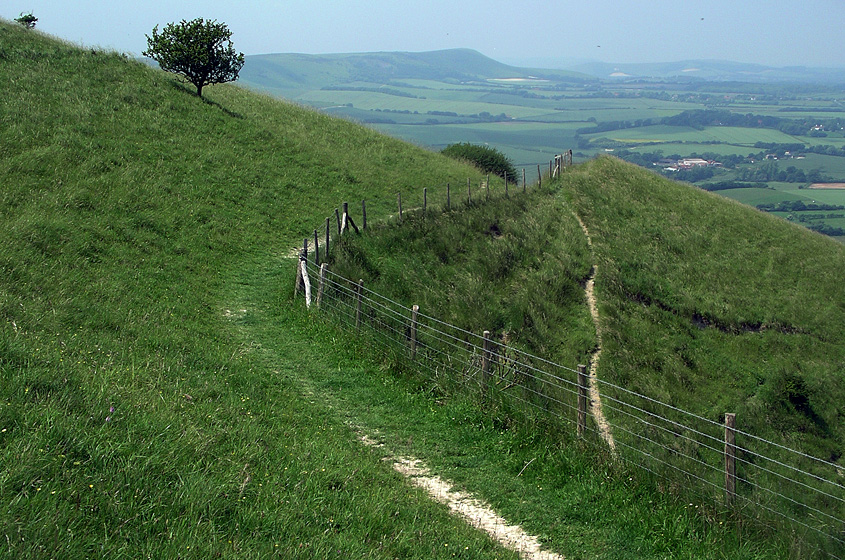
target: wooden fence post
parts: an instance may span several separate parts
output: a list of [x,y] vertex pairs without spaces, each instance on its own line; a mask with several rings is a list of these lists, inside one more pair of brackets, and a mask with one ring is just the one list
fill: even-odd
[[589,383],[587,373],[587,366],[579,364],[577,367],[578,371],[578,406],[577,429],[577,433],[579,437],[583,437],[586,427],[587,414],[588,392]]
[[335,213],[337,225],[338,237],[341,233],[341,226],[340,215],[338,210],[336,207],[335,212]]
[[328,217],[327,216],[326,221],[325,247],[326,257],[328,258],[329,253],[330,235],[330,218]]
[[301,274],[303,282],[306,302],[306,307],[309,308],[311,307],[311,289],[310,280],[307,269],[307,257],[305,253],[300,257],[300,262]]
[[307,262],[308,252],[308,238],[304,238],[302,254],[304,255],[304,258]]
[[414,359],[416,354],[417,340],[417,333],[418,317],[419,305],[413,305],[412,309],[410,331],[410,338],[411,358]]
[[348,202],[342,202],[342,210],[341,223],[340,234],[344,233],[349,229],[348,218]]
[[319,244],[318,231],[315,229],[313,233],[314,237],[315,260],[315,265],[320,265],[320,259]]
[[447,183],[447,211],[451,211],[451,200],[450,187],[450,183]]
[[538,163],[537,167],[538,175],[538,187],[540,187],[542,183],[542,178],[541,173],[540,166]]
[[524,167],[523,169],[523,193],[527,192],[526,191],[526,171]]
[[401,223],[403,215],[402,204],[401,193],[400,191],[397,195],[398,204],[399,220]]
[[491,348],[490,331],[485,330],[483,333],[482,369],[482,390],[485,400],[489,395],[490,386],[491,382],[490,377],[491,361]]
[[472,201],[471,196],[471,183],[470,178],[467,179],[468,195],[468,202],[470,205]]
[[362,227],[365,231],[367,228],[366,205],[366,201],[362,200]]
[[[297,260],[296,265],[296,275],[294,293],[294,297],[297,296],[302,286],[302,270],[300,264],[300,260]],[[301,253],[300,253],[299,259],[303,258]]]
[[320,267],[320,273],[319,277],[318,290],[316,300],[316,307],[320,309],[325,283],[327,267],[327,263],[323,263]]
[[728,505],[732,504],[735,498],[736,482],[736,457],[735,434],[735,421],[736,417],[735,413],[725,413],[725,483],[726,497]]
[[360,329],[360,323],[362,307],[362,303],[363,287],[364,283],[363,279],[360,279],[356,290],[357,294],[356,315],[356,329]]

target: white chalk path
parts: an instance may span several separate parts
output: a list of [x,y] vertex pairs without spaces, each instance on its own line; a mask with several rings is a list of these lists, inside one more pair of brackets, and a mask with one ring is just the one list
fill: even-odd
[[[595,279],[598,269],[598,265],[594,264],[585,286],[586,297],[589,309],[596,331],[596,348],[591,357],[590,363],[589,376],[590,410],[602,437],[610,448],[614,456],[617,452],[615,443],[610,426],[603,413],[600,393],[598,386],[597,372],[602,348],[602,336],[596,297],[595,292]],[[592,241],[589,231],[580,217],[576,214],[576,218],[585,234],[588,245],[592,252]]]
[[[448,506],[453,513],[462,517],[472,526],[485,532],[503,546],[519,553],[521,557],[527,560],[566,560],[563,556],[556,553],[542,550],[538,538],[525,532],[519,525],[508,524],[506,520],[497,514],[491,506],[467,493],[453,490],[453,485],[446,480],[432,474],[420,460],[410,457],[400,457],[386,456],[383,460],[391,462],[395,470],[405,476],[412,484],[425,490],[432,499]],[[361,439],[367,446],[382,448],[383,444],[377,442],[365,435],[360,435]]]

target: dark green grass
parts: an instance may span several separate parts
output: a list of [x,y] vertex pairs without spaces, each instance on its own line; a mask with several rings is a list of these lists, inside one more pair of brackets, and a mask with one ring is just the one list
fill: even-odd
[[378,225],[359,238],[346,237],[333,249],[330,269],[344,278],[363,279],[369,288],[406,305],[419,304],[421,312],[480,335],[485,330],[490,330],[495,338],[515,343],[522,348],[571,367],[588,359],[595,342],[595,331],[585,304],[582,284],[590,274],[590,254],[584,237],[571,211],[564,202],[545,191],[525,194],[513,187],[514,194],[508,198],[496,196],[490,202],[458,203],[450,213],[438,208],[425,214],[418,212],[410,215],[400,224],[393,222]]

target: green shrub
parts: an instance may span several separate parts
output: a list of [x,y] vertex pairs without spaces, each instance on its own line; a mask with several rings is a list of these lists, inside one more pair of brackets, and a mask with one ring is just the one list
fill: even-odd
[[510,182],[516,182],[517,173],[512,163],[505,155],[495,148],[467,143],[457,143],[448,146],[442,150],[443,154],[456,159],[468,161],[476,166],[484,172],[494,174],[504,178],[507,172],[507,177]]

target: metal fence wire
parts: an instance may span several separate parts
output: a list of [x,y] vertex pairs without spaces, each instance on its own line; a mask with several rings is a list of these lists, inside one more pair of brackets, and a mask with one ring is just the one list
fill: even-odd
[[[726,490],[726,425],[597,378],[597,386],[601,397],[605,428],[594,418],[584,426],[584,441],[599,447],[606,447],[604,430],[610,430],[614,444],[613,457],[657,475],[668,485],[717,507],[737,510],[775,528],[789,527],[790,536],[813,556],[838,559],[845,557],[845,470],[837,465],[740,430],[733,430],[736,469],[731,490]],[[356,282],[325,269],[322,283],[320,266],[305,256],[307,278],[319,294],[319,312],[333,319],[344,328],[365,334],[387,359],[423,375],[442,392],[459,391],[477,396],[481,401],[505,408],[511,414],[540,416],[563,427],[578,422],[579,371],[452,325],[382,295]]]

